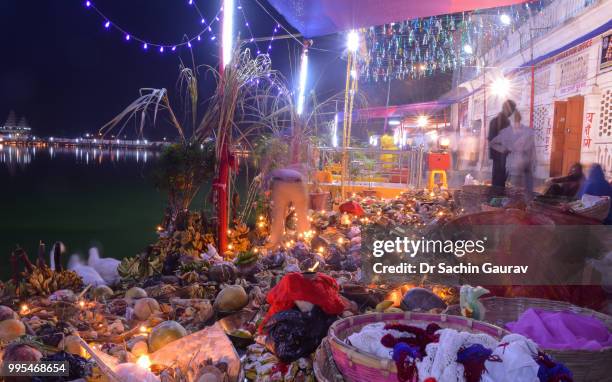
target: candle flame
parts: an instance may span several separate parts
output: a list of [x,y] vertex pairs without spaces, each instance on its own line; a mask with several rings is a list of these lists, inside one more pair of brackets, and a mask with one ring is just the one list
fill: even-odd
[[315,272],[318,267],[319,267],[320,263],[321,262],[317,261],[316,262],[313,266],[308,269],[309,272]]
[[151,365],[151,361],[148,355],[143,355],[139,357],[136,363],[137,363],[137,365],[144,369],[150,370]]

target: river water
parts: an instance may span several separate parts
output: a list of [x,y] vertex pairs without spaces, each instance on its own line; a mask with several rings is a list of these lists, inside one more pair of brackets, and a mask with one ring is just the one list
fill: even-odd
[[[165,204],[165,195],[154,187],[150,175],[159,154],[151,151],[86,149],[49,147],[42,148],[22,147],[18,148],[0,145],[0,257],[7,259],[17,243],[27,250],[33,260],[35,256],[39,240],[44,240],[48,250],[54,241],[61,240],[66,244],[69,254],[78,253],[85,255],[92,244],[100,247],[103,256],[121,258],[134,255],[156,239],[155,228],[161,221]],[[10,273],[10,267],[7,260],[0,269],[0,279],[6,279]]]

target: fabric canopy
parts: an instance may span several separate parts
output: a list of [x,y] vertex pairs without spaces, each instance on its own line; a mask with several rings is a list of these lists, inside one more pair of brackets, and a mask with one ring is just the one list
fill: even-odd
[[304,36],[310,38],[335,33],[352,29],[367,27],[412,19],[473,10],[506,6],[514,4],[522,3],[526,0],[368,0],[267,0],[271,5],[295,28]]

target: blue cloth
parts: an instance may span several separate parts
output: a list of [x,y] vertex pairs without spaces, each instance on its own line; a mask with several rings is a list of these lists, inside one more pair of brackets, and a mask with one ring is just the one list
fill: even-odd
[[[601,167],[599,164],[594,164],[591,168],[588,176],[581,189],[578,194],[578,198],[581,198],[585,194],[597,196],[607,196],[612,198],[612,186],[606,181],[605,176]],[[604,221],[604,224],[612,224],[612,209],[611,207],[607,217]]]

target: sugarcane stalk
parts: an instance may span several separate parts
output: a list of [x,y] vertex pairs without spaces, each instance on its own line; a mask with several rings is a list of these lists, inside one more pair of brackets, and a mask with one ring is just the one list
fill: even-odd
[[39,244],[37,258],[37,266],[40,268],[46,267],[45,252],[46,252],[45,243],[41,240],[40,239]]

